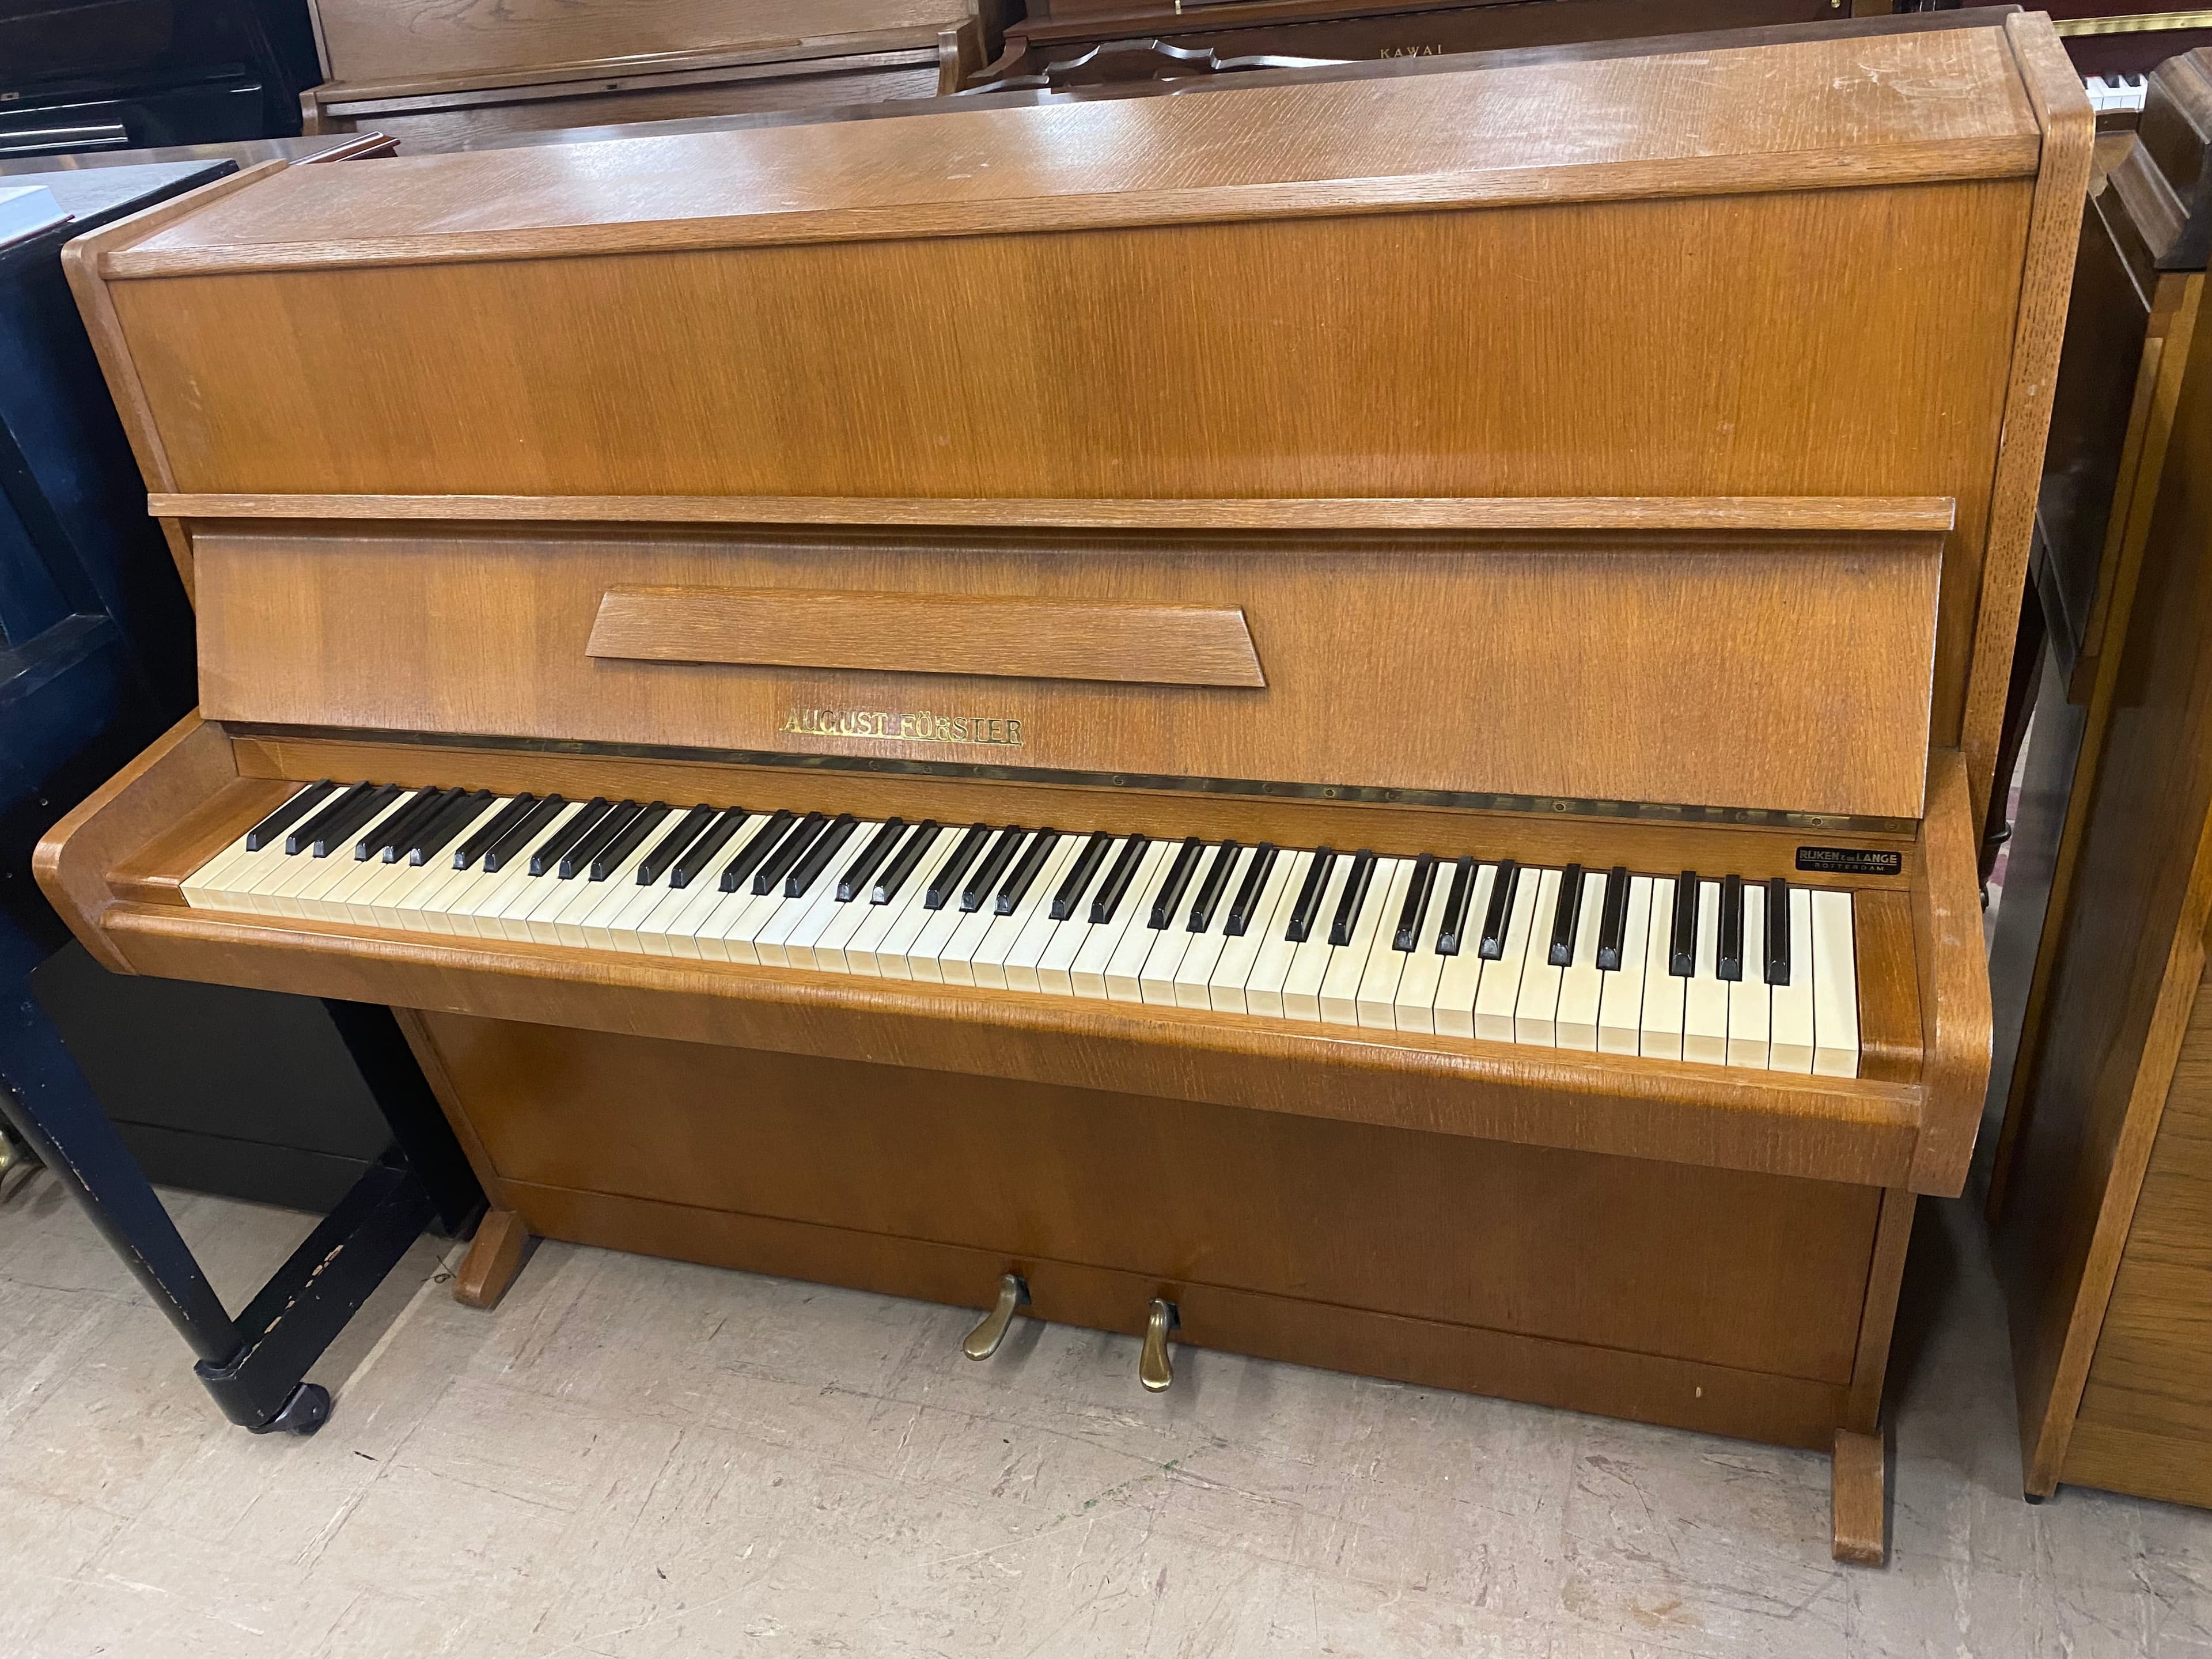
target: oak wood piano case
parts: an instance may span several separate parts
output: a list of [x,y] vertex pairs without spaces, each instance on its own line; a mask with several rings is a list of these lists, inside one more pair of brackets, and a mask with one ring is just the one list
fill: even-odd
[[[1959,1189],[1987,1071],[1988,1014],[1974,864],[2092,120],[2046,25],[2018,16],[1948,27],[1328,81],[1292,78],[1211,93],[635,140],[599,154],[603,189],[543,149],[400,159],[353,189],[267,179],[171,221],[76,244],[72,267],[162,516],[190,553],[202,623],[202,710],[48,839],[40,878],[91,947],[119,969],[321,990],[397,1005],[496,1204],[539,1233],[980,1306],[1016,1270],[1041,1316],[1135,1332],[1156,1296],[1177,1304],[1182,1340],[1820,1449],[1838,1448],[1838,1549],[1878,1559],[1881,1378],[1914,1195]],[[193,908],[180,884],[297,782],[327,777],[1035,823],[1781,877],[1855,892],[1862,1053],[1856,1078],[1791,1075],[1215,1012],[398,933]],[[1893,872],[1844,877],[1797,869],[1808,842],[1890,855]]]

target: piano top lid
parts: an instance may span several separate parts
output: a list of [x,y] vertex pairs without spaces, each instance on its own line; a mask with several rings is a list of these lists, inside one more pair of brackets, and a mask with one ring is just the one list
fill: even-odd
[[288,168],[104,254],[107,277],[1063,229],[1656,195],[1693,195],[2033,174],[2040,132],[2003,29],[1962,28],[1833,35],[1775,43],[1557,60],[1066,105],[933,113],[927,119],[844,122],[383,160],[370,167]]

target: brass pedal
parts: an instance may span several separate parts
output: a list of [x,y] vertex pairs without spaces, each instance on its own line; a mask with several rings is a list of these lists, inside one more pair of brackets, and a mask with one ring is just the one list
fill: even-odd
[[1139,1375],[1142,1388],[1156,1394],[1169,1389],[1174,1377],[1169,1346],[1169,1336],[1180,1326],[1177,1304],[1156,1297],[1150,1304],[1147,1325],[1140,1356]]
[[1001,1279],[996,1304],[966,1336],[961,1347],[969,1359],[980,1361],[990,1358],[1000,1347],[1018,1311],[1029,1307],[1030,1297],[1025,1280],[1018,1274],[1006,1273]]

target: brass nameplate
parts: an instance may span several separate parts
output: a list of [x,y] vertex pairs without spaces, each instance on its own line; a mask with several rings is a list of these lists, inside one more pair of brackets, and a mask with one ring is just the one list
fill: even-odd
[[907,742],[1023,746],[1023,722],[1018,719],[978,715],[952,716],[922,711],[913,712],[791,708],[780,730],[783,732],[810,736],[872,738]]

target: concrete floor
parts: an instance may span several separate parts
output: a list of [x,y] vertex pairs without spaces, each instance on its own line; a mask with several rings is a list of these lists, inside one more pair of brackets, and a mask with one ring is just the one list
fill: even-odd
[[[2212,1516],[2070,1489],[2039,1509],[2021,1503],[2001,1311],[1968,1206],[1924,1206],[1900,1338],[1893,1563],[1886,1571],[1838,1568],[1827,1559],[1827,1466],[1819,1456],[1188,1351],[1165,1397],[1138,1389],[1133,1340],[1032,1325],[986,1365],[958,1357],[963,1311],[559,1245],[541,1248],[502,1308],[485,1315],[449,1299],[439,1248],[426,1239],[317,1373],[338,1396],[333,1421],[313,1441],[254,1437],[219,1422],[171,1333],[46,1175],[0,1204],[0,1653],[10,1656],[2212,1656]],[[172,1208],[234,1305],[309,1224],[291,1212],[178,1194]]]

